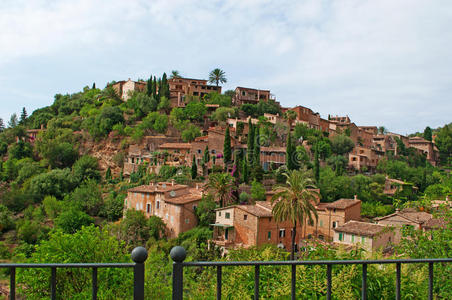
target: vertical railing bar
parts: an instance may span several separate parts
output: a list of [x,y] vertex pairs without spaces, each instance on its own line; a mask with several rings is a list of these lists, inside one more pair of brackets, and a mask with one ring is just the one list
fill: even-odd
[[362,268],[362,300],[367,300],[367,264],[365,263],[363,263]]
[[52,300],[56,300],[56,267],[51,267],[51,298]]
[[327,267],[327,300],[331,300],[331,296],[332,282],[332,265],[330,264],[328,264]]
[[429,300],[433,300],[433,262],[429,262]]
[[16,269],[17,268],[13,267],[11,268],[10,269],[10,299],[13,300],[15,299],[15,285],[16,281],[15,277],[16,273]]
[[254,295],[254,299],[257,300],[259,299],[259,282],[260,270],[259,265],[255,265],[255,278]]
[[98,284],[97,278],[98,279],[97,273],[98,269],[97,267],[93,267],[92,270],[92,298],[93,300],[97,300]]
[[221,300],[221,296],[222,282],[222,266],[220,265],[218,266],[217,267],[217,300]]
[[296,265],[294,264],[292,264],[291,269],[291,299],[294,300],[296,299]]
[[173,295],[172,299],[175,300],[182,300],[183,298],[183,268],[181,263],[175,262],[173,264]]
[[396,300],[400,300],[401,298],[400,289],[401,291],[401,263],[396,263]]

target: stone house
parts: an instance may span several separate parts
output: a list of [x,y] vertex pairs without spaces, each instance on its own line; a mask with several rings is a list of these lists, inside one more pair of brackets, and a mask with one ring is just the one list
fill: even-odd
[[167,163],[171,165],[188,165],[190,161],[191,163],[191,158],[190,153],[192,146],[190,143],[164,143],[159,146],[159,150],[168,152],[169,156],[167,160]]
[[154,216],[160,217],[166,225],[167,232],[167,236],[171,238],[177,237],[181,233],[189,230],[197,226],[198,221],[196,216],[195,211],[202,196],[202,191],[199,187],[191,188],[189,186],[176,184],[172,182],[151,183],[150,185],[144,185],[129,189],[124,205],[125,209],[133,209],[143,211],[147,217]]
[[127,81],[120,81],[115,83],[111,85],[116,92],[120,98],[126,101],[130,98],[131,93],[135,91],[144,91],[146,87],[146,82],[142,81],[134,81],[129,78]]
[[221,94],[221,86],[212,85],[208,85],[207,80],[201,79],[197,79],[177,77],[168,79],[168,81],[170,92],[170,101],[172,107],[184,107],[186,104],[185,97],[190,96],[202,98],[206,95],[213,92]]
[[360,146],[356,146],[349,154],[349,161],[348,166],[356,170],[362,170],[364,167],[371,171],[375,170],[380,159],[384,157],[384,153],[375,149]]
[[375,251],[380,249],[384,250],[389,247],[394,241],[394,232],[388,227],[381,225],[371,223],[355,221],[350,221],[334,229],[334,243],[349,246],[353,246],[357,245],[365,249],[370,252]]
[[439,159],[439,152],[433,142],[426,140],[421,137],[413,137],[408,139],[409,147],[412,147],[420,150],[425,154],[427,159],[431,164],[435,166],[438,163]]
[[419,212],[415,210],[411,209],[406,209],[401,211],[397,210],[393,214],[373,219],[378,223],[376,224],[382,225],[387,227],[391,227],[395,229],[394,242],[396,244],[400,242],[402,235],[401,229],[404,227],[411,227],[417,230],[422,230],[424,225],[428,220],[432,219],[432,215],[428,213],[424,212]]
[[236,87],[235,91],[235,95],[232,100],[232,103],[237,106],[239,106],[243,104],[256,104],[260,102],[258,101],[262,101],[266,102],[270,100],[275,100],[273,96],[271,95],[270,90],[261,90],[252,88],[240,87]]

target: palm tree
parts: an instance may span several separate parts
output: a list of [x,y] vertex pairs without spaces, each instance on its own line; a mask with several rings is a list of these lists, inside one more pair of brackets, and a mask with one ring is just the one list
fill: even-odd
[[180,72],[176,70],[172,70],[171,73],[171,74],[170,78],[172,79],[177,78],[181,78]]
[[315,188],[312,176],[305,168],[301,170],[288,170],[284,175],[286,178],[286,185],[282,185],[274,187],[275,193],[271,200],[273,207],[272,212],[276,222],[283,222],[287,221],[293,224],[292,240],[291,259],[294,260],[295,254],[295,240],[297,224],[303,225],[306,220],[313,221],[313,215],[317,221],[318,217],[315,207],[316,197],[319,194],[311,189]]
[[216,68],[209,73],[209,82],[211,83],[215,83],[217,87],[219,84],[220,83],[226,83],[227,81],[224,71],[218,68]]
[[287,110],[284,116],[287,121],[288,121],[289,129],[289,133],[290,133],[293,121],[297,118],[297,116],[296,112],[292,110]]
[[224,207],[226,204],[230,204],[234,197],[232,193],[235,186],[234,176],[233,178],[229,173],[215,173],[210,175],[206,187],[213,193],[216,200],[220,203],[220,207]]

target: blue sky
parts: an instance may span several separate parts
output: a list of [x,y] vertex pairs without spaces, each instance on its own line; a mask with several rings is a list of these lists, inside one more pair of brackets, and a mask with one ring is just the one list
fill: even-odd
[[94,82],[101,88],[110,80],[146,78],[150,75],[177,70],[186,77],[206,78],[210,70],[220,67],[227,73],[228,82],[223,89],[233,89],[238,85],[271,90],[284,106],[304,105],[326,117],[330,114],[347,115],[358,125],[386,126],[389,130],[403,134],[423,130],[427,125],[437,127],[451,122],[452,104],[452,0],[410,0],[272,1],[209,1],[173,0],[169,1],[115,0],[1,0],[0,6],[0,116],[7,122],[10,115],[25,106],[30,114],[33,109],[52,104],[55,93],[73,93]]

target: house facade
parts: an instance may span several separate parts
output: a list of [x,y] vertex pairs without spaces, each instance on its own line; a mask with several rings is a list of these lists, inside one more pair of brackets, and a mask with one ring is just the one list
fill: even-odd
[[112,85],[113,88],[121,99],[125,101],[127,101],[130,97],[131,93],[135,91],[144,91],[146,87],[146,82],[142,81],[134,81],[129,78],[127,81],[120,81],[113,84]]
[[199,187],[195,188],[191,188],[185,185],[176,184],[172,182],[151,183],[150,185],[144,185],[137,187],[128,190],[128,194],[124,204],[125,209],[133,209],[143,211],[147,217],[154,216],[160,217],[165,222],[167,236],[171,238],[177,237],[181,233],[189,230],[197,226],[197,219],[195,211],[202,196],[202,191]]
[[188,96],[198,97],[201,98],[208,94],[213,92],[221,94],[221,86],[209,85],[206,80],[202,79],[197,79],[177,77],[175,78],[170,78],[168,81],[170,92],[170,99],[172,107],[184,107],[186,104],[185,97]]

